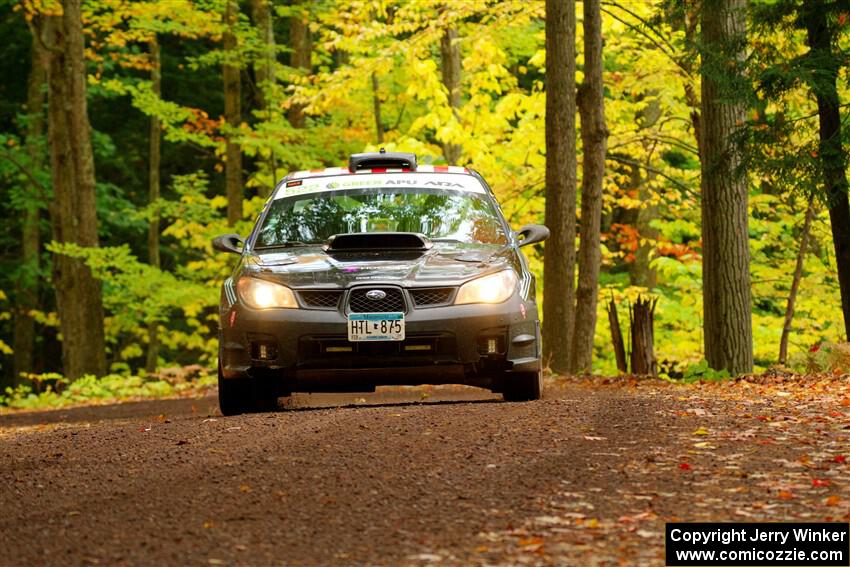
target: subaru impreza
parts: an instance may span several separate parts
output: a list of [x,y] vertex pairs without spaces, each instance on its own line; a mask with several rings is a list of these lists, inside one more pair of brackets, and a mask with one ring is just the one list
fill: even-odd
[[297,392],[365,392],[383,385],[460,384],[486,388],[511,401],[537,400],[541,395],[541,354],[535,279],[520,248],[546,239],[549,231],[542,225],[527,225],[516,231],[510,229],[488,184],[477,172],[463,167],[418,165],[415,154],[381,152],[351,155],[348,167],[292,172],[277,185],[249,235],[226,234],[214,239],[214,249],[240,255],[232,274],[222,285],[220,308],[219,397],[221,412],[226,415],[274,409],[278,398]]

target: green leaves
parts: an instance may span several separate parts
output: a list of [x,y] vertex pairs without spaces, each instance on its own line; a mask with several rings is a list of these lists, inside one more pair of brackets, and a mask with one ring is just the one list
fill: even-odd
[[[716,381],[730,378],[729,371],[724,369],[719,371],[710,368],[707,361],[704,359],[697,364],[688,367],[685,371],[681,379],[684,382],[709,381]],[[708,434],[699,432],[693,434]]]

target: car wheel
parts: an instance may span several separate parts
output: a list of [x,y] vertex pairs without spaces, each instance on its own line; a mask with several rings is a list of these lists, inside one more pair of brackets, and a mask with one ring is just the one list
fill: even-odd
[[504,384],[503,397],[505,401],[513,402],[517,402],[537,400],[542,397],[542,372],[528,372],[506,373],[504,376]]
[[218,394],[220,411],[225,416],[231,416],[246,413],[253,411],[253,386],[249,380],[241,379],[230,379],[226,380],[222,379],[221,373],[219,373],[218,386]]

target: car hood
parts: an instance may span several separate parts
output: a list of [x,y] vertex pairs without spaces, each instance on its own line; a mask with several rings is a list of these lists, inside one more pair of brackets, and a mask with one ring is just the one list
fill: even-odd
[[482,275],[511,267],[511,248],[500,245],[466,244],[454,243],[435,243],[433,248],[425,252],[398,252],[376,251],[349,253],[327,253],[319,246],[304,246],[255,252],[243,258],[242,271],[281,283],[293,288],[343,288],[362,283],[391,283],[406,286],[434,286],[455,285]]

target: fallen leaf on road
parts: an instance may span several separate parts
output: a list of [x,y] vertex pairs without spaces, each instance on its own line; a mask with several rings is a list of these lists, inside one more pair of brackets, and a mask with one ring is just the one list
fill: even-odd
[[692,434],[693,435],[708,435],[710,434],[708,430],[707,429],[703,427],[699,427],[699,428],[695,430]]
[[442,562],[442,556],[434,554],[424,553],[421,554],[408,556],[408,560],[409,559],[417,561],[432,562]]
[[840,497],[836,495],[831,495],[833,496],[830,496],[824,500],[824,504],[827,506],[835,506],[839,505],[841,501]]
[[813,480],[812,478],[812,486],[815,487],[827,487],[830,485],[830,481],[828,480],[814,478]]
[[680,470],[687,471],[693,470],[690,464],[686,463],[680,463],[678,466]]

